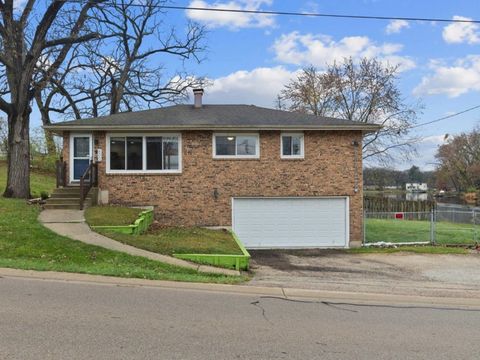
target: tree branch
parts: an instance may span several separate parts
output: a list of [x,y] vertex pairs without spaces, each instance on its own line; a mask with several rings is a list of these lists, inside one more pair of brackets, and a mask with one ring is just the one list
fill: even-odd
[[25,4],[24,9],[20,18],[20,23],[25,24],[32,10],[36,0],[27,0],[29,1]]
[[91,33],[89,34],[88,34],[76,37],[67,37],[44,42],[44,49],[46,48],[53,47],[61,45],[71,45],[80,43],[96,39],[104,38],[107,37],[98,33]]
[[6,113],[7,115],[10,114],[11,110],[11,104],[10,104],[4,100],[4,99],[0,97],[0,110]]

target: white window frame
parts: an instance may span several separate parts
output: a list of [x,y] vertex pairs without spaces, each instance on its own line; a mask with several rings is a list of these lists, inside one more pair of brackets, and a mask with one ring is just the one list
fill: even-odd
[[[281,159],[304,159],[305,153],[305,140],[304,133],[298,133],[282,132],[280,135],[280,155]],[[285,136],[299,137],[301,138],[300,149],[300,155],[284,155],[283,152],[283,137]]]
[[[214,132],[212,136],[212,154],[214,159],[260,159],[260,138],[259,133],[216,133]],[[252,155],[216,155],[216,136],[232,136],[236,138],[238,137],[247,136],[256,137],[256,154]],[[235,151],[237,151],[237,144],[235,144]]]
[[[106,138],[106,173],[109,174],[177,174],[182,173],[182,138],[181,133],[107,133]],[[142,170],[110,170],[110,139],[113,137],[142,137]],[[146,137],[178,137],[178,161],[179,169],[150,170],[146,169],[147,158],[146,145]]]

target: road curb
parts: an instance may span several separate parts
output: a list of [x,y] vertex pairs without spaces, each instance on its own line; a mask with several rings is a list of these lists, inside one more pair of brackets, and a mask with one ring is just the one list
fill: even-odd
[[474,298],[466,298],[432,297],[413,295],[399,295],[375,293],[348,292],[325,290],[316,290],[274,287],[263,287],[257,286],[179,282],[130,278],[123,278],[107,276],[73,273],[46,271],[25,270],[6,268],[0,268],[0,277],[7,278],[18,278],[38,280],[113,286],[142,287],[197,291],[202,291],[243,295],[253,295],[261,297],[273,297],[283,299],[304,299],[312,301],[333,302],[353,302],[357,304],[369,304],[373,303],[384,304],[430,306],[434,305],[439,306],[468,308],[480,310],[480,299]]

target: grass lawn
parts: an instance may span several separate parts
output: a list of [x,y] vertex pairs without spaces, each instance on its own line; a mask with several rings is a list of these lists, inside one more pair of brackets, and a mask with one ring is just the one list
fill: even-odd
[[[54,233],[39,223],[37,219],[40,209],[37,205],[27,205],[25,200],[13,199],[6,199],[0,196],[0,267],[18,268],[19,269],[59,271],[123,277],[196,282],[227,283],[237,283],[245,281],[247,277],[235,277],[213,274],[203,274],[190,269],[183,268],[90,245],[61,236]],[[56,184],[54,178],[33,172],[31,178],[32,192],[38,194],[42,191],[51,192]],[[0,162],[0,185],[4,185],[6,181],[6,166]]]
[[[123,243],[154,252],[167,255],[192,253],[197,254],[223,254],[242,255],[242,252],[235,241],[232,235],[226,230],[215,230],[198,227],[156,227],[153,225],[147,233],[139,235],[135,235],[125,234],[97,229],[95,230],[102,234]],[[98,206],[89,208],[85,211],[85,217],[88,224],[92,226],[105,225],[127,225],[133,223],[141,209],[137,209],[117,206]]]
[[[45,191],[50,194],[56,186],[55,174],[45,174],[36,172],[32,172],[30,182],[31,189],[31,193],[32,197],[40,197],[40,192]],[[3,193],[6,185],[7,179],[7,165],[5,161],[0,160],[0,193]]]
[[223,283],[237,283],[245,280],[245,277],[234,277],[211,274],[202,274],[195,271],[125,254],[86,244],[57,235],[41,225],[37,220],[39,207],[32,205],[27,205],[24,200],[0,198],[0,267],[7,267],[23,269],[59,271],[126,277],[165,280]]
[[88,224],[92,226],[120,226],[133,224],[138,217],[140,213],[144,209],[137,208],[133,208],[117,206],[96,206],[87,208],[85,212],[85,218]]
[[101,232],[106,236],[126,244],[154,252],[167,255],[195,253],[196,254],[223,254],[242,255],[242,252],[229,232],[224,230],[214,230],[197,227],[182,228],[180,227],[174,227],[170,228],[165,228],[153,229],[142,235],[131,235],[112,232]]
[[[430,241],[430,221],[403,220],[383,219],[366,219],[366,243],[377,242],[405,242]],[[436,243],[441,245],[444,244],[454,245],[459,244],[474,244],[474,232],[476,231],[478,237],[480,237],[480,226],[476,226],[468,224],[462,224],[446,222],[436,222]]]
[[[154,224],[146,234],[136,235],[125,234],[97,229],[96,230],[104,235],[120,242],[157,253],[170,255],[191,253],[200,254],[223,254],[242,255],[242,252],[229,232],[224,230],[215,230],[198,227],[155,227]],[[125,225],[132,224],[137,217],[141,209],[116,206],[97,206],[86,209],[85,217],[88,224],[92,226],[107,225]]]

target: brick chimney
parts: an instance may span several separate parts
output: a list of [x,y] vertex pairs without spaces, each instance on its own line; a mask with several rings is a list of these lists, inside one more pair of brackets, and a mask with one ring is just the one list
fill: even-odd
[[194,90],[193,88],[194,98],[194,108],[202,108],[202,99],[204,92],[203,88],[195,88]]

